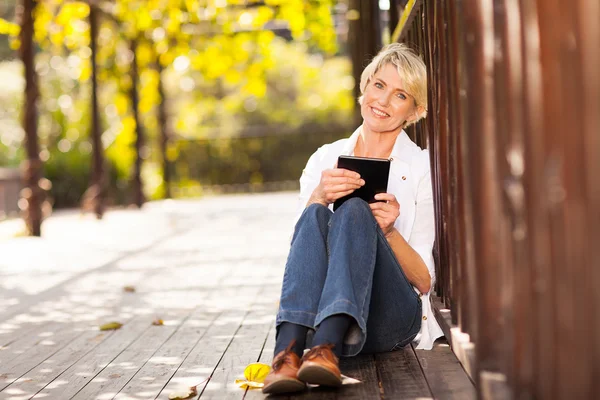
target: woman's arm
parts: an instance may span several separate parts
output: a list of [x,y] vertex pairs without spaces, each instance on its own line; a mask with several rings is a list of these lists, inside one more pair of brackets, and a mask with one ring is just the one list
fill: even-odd
[[394,226],[394,224],[400,213],[400,206],[395,196],[389,193],[376,194],[375,198],[384,202],[378,202],[369,204],[373,214],[389,243],[403,271],[410,283],[418,289],[422,293],[428,293],[431,287],[431,277],[429,272],[427,266],[417,251],[408,243]]
[[419,156],[417,163],[421,168],[422,174],[417,188],[415,218],[410,237],[407,241],[393,226],[400,213],[400,206],[392,194],[382,194],[375,196],[379,200],[384,200],[388,203],[381,202],[370,204],[374,215],[387,238],[389,243],[407,278],[421,293],[428,293],[435,281],[435,267],[432,252],[435,239],[435,223],[432,186],[429,165],[429,152],[425,149]]
[[404,273],[409,281],[414,286],[422,293],[429,293],[431,286],[431,276],[425,263],[421,257],[410,245],[396,229],[392,228],[390,232],[386,236],[387,240],[404,272]]

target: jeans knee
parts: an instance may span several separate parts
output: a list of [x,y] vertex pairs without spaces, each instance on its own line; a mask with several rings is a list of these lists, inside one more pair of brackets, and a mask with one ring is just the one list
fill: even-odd
[[328,207],[318,203],[314,203],[309,205],[306,209],[306,213],[307,213],[318,216],[325,216],[330,214],[331,212]]
[[371,217],[372,213],[368,203],[362,199],[358,197],[354,197],[345,201],[338,209],[334,215],[343,216],[347,216],[355,219],[366,216]]
[[301,219],[307,219],[311,221],[319,223],[323,222],[327,223],[332,213],[329,208],[321,204],[313,203],[306,208],[303,215]]

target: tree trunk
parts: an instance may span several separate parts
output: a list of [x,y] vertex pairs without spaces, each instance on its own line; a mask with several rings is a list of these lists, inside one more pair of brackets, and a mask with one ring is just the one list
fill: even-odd
[[167,111],[167,101],[162,77],[163,73],[163,67],[157,59],[158,83],[158,90],[160,98],[158,106],[158,115],[160,134],[160,148],[163,165],[163,172],[164,194],[164,198],[171,198],[170,182],[171,174],[171,165],[168,159],[167,153],[170,136],[170,132],[169,119]]
[[132,82],[131,83],[130,95],[132,103],[132,109],[136,130],[136,139],[135,143],[136,157],[134,169],[133,184],[133,188],[134,204],[141,207],[145,201],[142,186],[141,172],[144,141],[144,134],[142,125],[140,121],[138,109],[139,101],[138,92],[137,88],[139,77],[136,52],[137,50],[137,39],[132,39],[130,43],[130,50],[133,56],[132,64],[130,69]]
[[92,105],[92,114],[91,137],[93,153],[91,185],[83,196],[82,207],[84,211],[92,209],[98,219],[103,217],[105,206],[104,202],[105,196],[104,163],[103,145],[101,139],[101,132],[99,111],[98,104],[97,56],[98,13],[96,7],[90,5],[89,21],[90,25],[91,72],[92,92],[91,107]]
[[[350,52],[352,64],[353,76],[355,81],[354,94],[357,99],[360,95],[360,77],[364,68],[377,53],[381,48],[382,44],[380,23],[379,6],[377,1],[350,0],[349,10],[356,10],[358,14],[350,12],[349,15],[357,16],[350,19],[349,24],[349,33],[348,42],[350,46]],[[360,112],[359,107],[356,107],[355,117],[358,123],[360,120]]]
[[390,2],[389,15],[389,25],[388,23],[390,38],[393,37],[393,34],[399,22],[400,13],[401,9],[400,1],[396,0],[391,0]]
[[20,192],[25,204],[23,208],[25,221],[29,235],[41,236],[42,210],[42,204],[44,200],[44,192],[40,185],[40,181],[42,174],[42,165],[39,155],[39,149],[37,133],[37,100],[39,96],[34,60],[34,45],[33,41],[34,31],[34,22],[33,13],[37,3],[37,0],[22,0],[20,20],[21,26],[20,39],[21,43],[20,56],[24,66],[25,84],[23,112],[23,128],[25,132],[25,145],[27,160],[23,164],[25,188]]

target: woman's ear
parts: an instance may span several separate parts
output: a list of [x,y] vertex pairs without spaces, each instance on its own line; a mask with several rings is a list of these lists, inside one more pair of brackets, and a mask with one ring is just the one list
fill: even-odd
[[422,118],[426,118],[425,117],[427,113],[426,109],[422,106],[417,106],[414,111],[414,112],[408,119],[409,122],[412,123],[417,121]]

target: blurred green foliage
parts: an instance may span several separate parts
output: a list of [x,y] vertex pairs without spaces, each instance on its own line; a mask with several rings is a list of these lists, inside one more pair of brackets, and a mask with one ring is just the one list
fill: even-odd
[[[149,198],[161,197],[163,190],[158,143],[159,131],[157,108],[161,101],[158,91],[159,79],[164,84],[171,129],[174,136],[167,153],[175,168],[174,184],[206,185],[250,182],[255,183],[297,179],[309,155],[321,144],[349,134],[353,105],[350,64],[344,56],[336,56],[336,39],[331,17],[332,0],[269,0],[262,2],[242,1],[118,0],[100,4],[103,13],[98,37],[99,91],[104,146],[106,150],[110,196],[115,203],[129,199],[129,183],[135,158],[135,126],[128,92],[132,82],[129,74],[132,60],[129,44],[134,38],[138,43],[136,55],[140,73],[140,116],[149,140],[142,152],[144,189]],[[88,7],[86,3],[61,0],[44,0],[39,3],[36,13],[36,40],[41,51],[36,55],[36,69],[40,77],[39,134],[46,177],[53,182],[52,194],[56,207],[76,205],[88,185],[91,161],[90,126],[91,70],[89,40]],[[0,80],[11,84],[0,95],[0,165],[18,165],[23,156],[20,146],[23,138],[19,117],[23,84],[20,62],[0,62]],[[12,48],[18,47],[18,25],[0,19],[0,34],[10,35]]]

